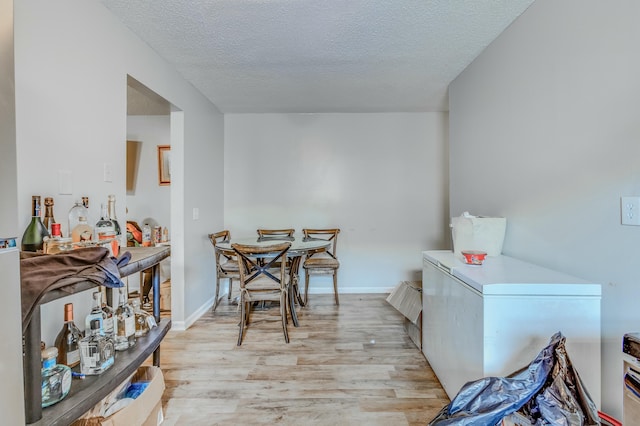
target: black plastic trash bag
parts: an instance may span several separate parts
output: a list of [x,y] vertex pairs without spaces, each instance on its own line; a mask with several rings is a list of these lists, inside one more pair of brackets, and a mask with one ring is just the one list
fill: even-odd
[[549,343],[528,366],[506,377],[489,377],[466,383],[450,403],[442,409],[434,419],[430,422],[428,426],[488,426],[499,425],[505,417],[517,411],[522,416],[529,419],[532,425],[540,426],[547,425],[559,425],[576,426],[600,424],[597,409],[568,357],[565,346],[565,337],[559,332],[552,336]]

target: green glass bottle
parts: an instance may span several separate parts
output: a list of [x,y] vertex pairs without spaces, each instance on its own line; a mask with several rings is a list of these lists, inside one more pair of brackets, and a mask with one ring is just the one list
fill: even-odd
[[21,246],[22,251],[28,251],[33,252],[42,251],[43,248],[44,238],[50,236],[40,217],[40,196],[32,196],[32,218],[30,223],[25,230],[22,237]]

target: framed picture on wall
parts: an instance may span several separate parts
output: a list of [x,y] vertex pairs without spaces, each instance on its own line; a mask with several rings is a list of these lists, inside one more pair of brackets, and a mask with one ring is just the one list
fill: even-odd
[[158,153],[158,167],[159,185],[170,185],[171,181],[171,166],[170,149],[170,145],[157,145]]

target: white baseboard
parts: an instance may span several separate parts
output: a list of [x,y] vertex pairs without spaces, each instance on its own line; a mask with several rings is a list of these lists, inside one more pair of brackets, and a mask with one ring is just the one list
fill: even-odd
[[172,320],[171,330],[180,331],[184,331],[192,325],[203,315],[210,309],[212,308],[215,297],[213,297],[208,300],[199,308],[193,313],[184,321],[178,321]]

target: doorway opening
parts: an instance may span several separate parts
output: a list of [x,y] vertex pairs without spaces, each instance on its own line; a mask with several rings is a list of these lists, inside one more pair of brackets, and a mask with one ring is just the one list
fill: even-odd
[[[170,181],[171,113],[174,108],[171,103],[142,83],[131,76],[127,76],[127,111],[126,206],[127,246],[171,245],[171,185]],[[171,317],[172,306],[171,261],[170,257],[160,262],[160,311],[162,317]],[[126,278],[130,298],[139,298],[143,308],[150,310],[153,299],[149,285],[151,274],[143,272]]]

